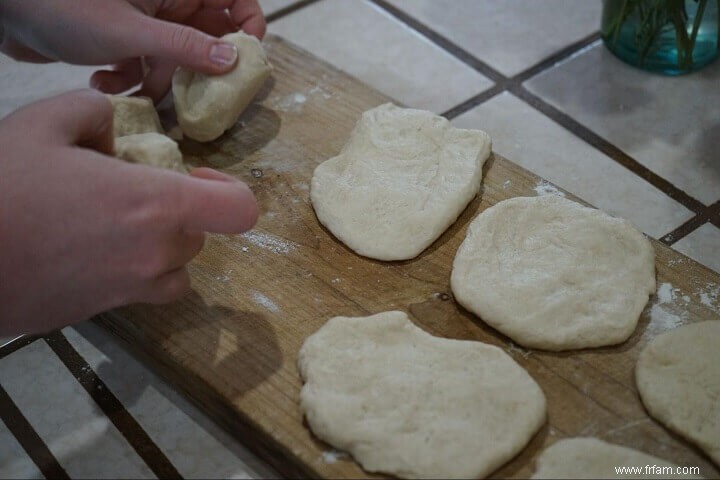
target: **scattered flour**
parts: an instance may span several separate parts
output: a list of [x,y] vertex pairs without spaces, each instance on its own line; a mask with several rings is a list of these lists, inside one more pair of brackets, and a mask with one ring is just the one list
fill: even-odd
[[331,282],[334,284],[340,283],[341,281],[341,279],[339,278],[334,278]]
[[264,307],[268,310],[272,312],[276,313],[280,311],[279,307],[269,298],[260,292],[253,290],[251,292],[254,301]]
[[650,310],[650,321],[644,334],[653,337],[678,327],[686,323],[688,316],[688,312],[683,307],[682,303],[686,304],[690,302],[690,297],[687,295],[681,295],[679,289],[674,287],[669,283],[663,283],[659,285],[656,294],[656,299]]
[[254,245],[278,254],[287,254],[294,250],[299,246],[293,242],[284,240],[269,234],[257,231],[250,231],[241,235]]
[[548,182],[541,179],[534,188],[537,196],[552,195],[557,195],[563,197],[566,195],[556,187]]
[[232,270],[229,270],[228,272],[221,275],[216,276],[215,279],[222,282],[228,282],[230,279],[230,275],[232,272]]
[[296,92],[279,98],[274,99],[271,103],[273,109],[285,112],[298,112],[302,111],[303,107],[307,100],[307,97],[304,93]]
[[504,189],[506,189],[510,187],[512,183],[510,180],[505,180],[507,181],[503,182],[502,187]]
[[322,459],[325,463],[330,464],[334,464],[339,460],[347,457],[347,454],[344,452],[336,450],[330,450],[322,452]]
[[530,356],[531,352],[528,351],[520,347],[519,347],[512,342],[508,342],[508,347],[507,352],[511,354],[518,354],[524,358],[528,358]]
[[701,303],[716,312],[720,313],[720,285],[713,283],[708,283],[704,289],[697,292]]

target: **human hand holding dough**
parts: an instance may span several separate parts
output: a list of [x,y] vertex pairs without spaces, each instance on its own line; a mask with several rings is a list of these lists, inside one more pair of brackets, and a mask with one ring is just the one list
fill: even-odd
[[132,163],[137,163],[155,167],[170,169],[183,173],[188,173],[183,163],[183,158],[176,142],[164,135],[156,133],[143,133],[141,134],[129,135],[115,139],[115,156]]
[[225,131],[234,125],[241,113],[245,110],[270,74],[272,69],[259,41],[256,37],[237,32],[221,37],[226,41],[235,44],[239,53],[239,59],[236,67],[227,74],[210,76],[185,69],[178,69],[173,78],[172,87],[178,123],[185,135],[197,141],[205,142],[216,139]]

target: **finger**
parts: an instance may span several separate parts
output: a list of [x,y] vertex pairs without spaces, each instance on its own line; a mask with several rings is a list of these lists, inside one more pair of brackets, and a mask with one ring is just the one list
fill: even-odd
[[254,195],[246,184],[236,180],[232,181],[226,180],[221,181],[188,176],[183,178],[182,193],[180,200],[180,212],[183,231],[193,232],[239,233],[249,230],[256,223],[258,216],[258,208]]
[[140,96],[145,96],[150,98],[156,103],[163,99],[170,89],[173,75],[177,67],[175,63],[157,58],[151,58],[146,61],[149,69],[144,78],[141,87],[138,91],[133,93],[133,95]]
[[[49,140],[68,145],[77,145],[93,149],[105,154],[112,154],[113,148],[113,136],[112,132],[113,110],[111,103],[106,96],[94,90],[86,89],[62,94],[30,105],[16,114],[25,116],[34,123],[41,119],[43,133]],[[31,128],[37,128],[36,124]]]
[[218,74],[227,72],[236,64],[238,55],[237,48],[233,45],[191,27],[153,18],[141,16],[128,33],[128,37],[133,44],[131,49],[139,56],[157,57],[192,70],[208,74]]
[[237,28],[231,19],[227,11],[205,8],[203,8],[194,13],[186,22],[190,26],[216,37],[221,37],[229,33],[237,31]]
[[143,79],[142,65],[140,59],[134,58],[117,64],[112,71],[108,70],[101,70],[94,72],[90,79],[90,85],[91,87],[108,94],[117,94],[122,93],[139,84]]
[[238,181],[235,177],[213,169],[205,167],[201,167],[192,169],[189,173],[192,177],[210,180],[237,182]]
[[144,293],[140,301],[155,304],[162,304],[171,302],[181,298],[190,291],[191,284],[190,277],[185,267],[182,267],[162,275],[153,281]]
[[180,268],[184,266],[200,253],[204,245],[205,237],[204,233],[181,233],[172,248],[168,264],[167,271],[172,271]]
[[12,38],[9,37],[4,39],[0,45],[0,52],[1,52],[14,59],[20,61],[32,63],[50,63],[55,61],[18,42]]
[[254,35],[260,39],[264,37],[266,30],[266,22],[261,8],[256,0],[236,0],[230,8],[230,16],[233,22],[247,34]]

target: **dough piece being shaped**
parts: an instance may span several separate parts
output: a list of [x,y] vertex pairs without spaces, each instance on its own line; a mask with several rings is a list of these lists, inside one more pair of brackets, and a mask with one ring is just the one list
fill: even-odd
[[478,192],[482,176],[482,168],[491,151],[491,139],[485,132],[455,128],[444,118],[425,111],[401,108],[388,103],[363,113],[339,155],[324,162],[315,169],[311,184],[311,200],[318,218],[334,235],[358,254],[381,260],[403,260],[415,257],[431,244],[449,227]]
[[221,75],[208,75],[179,68],[173,76],[172,88],[178,123],[185,135],[197,141],[204,142],[216,139],[225,131],[234,125],[241,113],[245,110],[270,74],[272,69],[259,40],[255,37],[241,32],[225,35],[222,39],[236,45],[239,57],[236,67],[228,73]]
[[[558,441],[544,451],[537,459],[536,470],[531,479],[591,479],[614,478],[650,479],[683,478],[702,478],[695,475],[677,473],[677,465],[637,450],[613,444],[594,438],[572,438]],[[620,467],[640,468],[639,473],[617,474],[615,468]]]
[[706,321],[683,326],[656,337],[640,354],[635,371],[635,379],[642,401],[650,415],[658,420],[671,430],[700,447],[720,467],[720,321]]
[[321,329],[306,340],[299,353],[299,368],[305,383],[301,391],[301,407],[313,432],[334,447],[348,451],[368,471],[380,471],[408,478],[475,478],[487,475],[512,458],[522,449],[545,421],[546,405],[544,394],[529,374],[500,348],[474,341],[461,341],[435,337],[415,326],[404,312],[392,311],[361,318],[336,317],[329,320]]
[[133,97],[114,95],[107,95],[113,106],[113,133],[115,137],[119,137],[142,133],[164,133],[158,114],[151,99],[144,97]]
[[650,242],[626,220],[616,218],[555,195],[535,197],[520,197],[502,201],[484,211],[470,223],[467,235],[455,257],[451,278],[451,286],[457,301],[484,321],[523,346],[556,351],[611,345],[625,341],[633,332],[644,307],[655,288],[654,250]]
[[176,142],[166,136],[156,133],[144,133],[115,138],[115,156],[132,163],[137,163],[162,168],[171,169],[183,173],[188,173],[183,163],[183,157]]

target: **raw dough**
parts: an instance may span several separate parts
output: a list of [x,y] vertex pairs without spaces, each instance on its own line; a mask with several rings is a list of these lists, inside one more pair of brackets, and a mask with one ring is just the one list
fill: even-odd
[[159,117],[151,100],[146,97],[132,97],[111,95],[107,95],[113,106],[113,132],[115,137],[118,137],[141,133],[163,133],[163,129]]
[[116,157],[123,159],[132,163],[138,163],[151,166],[170,169],[183,173],[188,173],[183,163],[183,158],[176,142],[166,136],[156,133],[144,133],[115,138],[115,153]]
[[484,321],[523,346],[556,351],[616,344],[624,341],[632,334],[642,311],[655,287],[654,251],[650,242],[628,222],[554,195],[536,197],[520,197],[502,201],[481,213],[469,226],[467,235],[454,260],[451,285],[457,301]]
[[650,414],[670,429],[699,446],[720,467],[720,321],[706,321],[683,326],[655,338],[640,354],[635,371],[636,383],[643,403]]
[[[698,476],[677,474],[676,465],[661,459],[633,449],[608,443],[595,438],[572,438],[558,441],[543,452],[538,458],[533,479],[592,479],[615,478],[650,479],[671,478],[702,478]],[[616,473],[615,467],[639,467],[642,473],[621,475]],[[648,467],[670,468],[664,474],[658,469],[644,470]]]
[[444,118],[425,111],[401,108],[389,103],[364,112],[339,155],[324,162],[315,169],[311,185],[311,200],[319,221],[343,242],[360,255],[383,260],[403,260],[415,257],[439,237],[454,221],[478,191],[482,177],[482,167],[491,150],[491,139],[485,132],[455,128]]
[[391,311],[360,318],[336,317],[329,320],[321,329],[306,340],[299,353],[299,369],[306,383],[301,390],[301,407],[313,432],[334,447],[350,452],[367,471],[381,471],[408,478],[476,478],[489,474],[518,453],[545,421],[546,401],[542,391],[528,373],[499,348],[478,342],[453,340],[435,337],[415,326],[403,312]]
[[261,44],[257,37],[238,32],[221,37],[226,41],[234,43],[238,50],[239,59],[235,68],[227,74],[211,76],[179,68],[173,76],[172,87],[178,122],[184,134],[192,139],[203,142],[216,139],[226,130],[232,127],[260,89],[272,70]]

